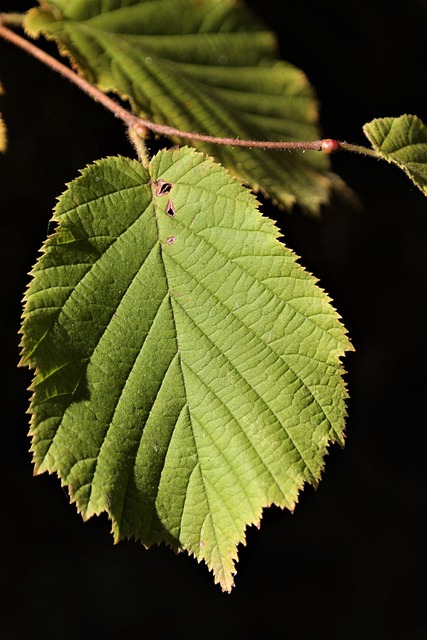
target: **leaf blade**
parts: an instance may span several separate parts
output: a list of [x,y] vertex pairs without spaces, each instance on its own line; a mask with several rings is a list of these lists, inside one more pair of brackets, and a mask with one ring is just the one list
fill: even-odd
[[[317,108],[314,92],[303,73],[291,65],[278,59],[275,38],[249,11],[226,0],[204,0],[196,5],[190,0],[158,0],[154,2],[111,2],[104,0],[88,10],[77,2],[71,9],[61,0],[53,0],[28,14],[25,27],[33,36],[41,32],[57,41],[62,52],[71,56],[81,73],[105,91],[113,91],[130,100],[135,113],[182,130],[209,134],[213,136],[279,140],[319,139]],[[324,154],[233,148],[194,142],[195,147],[215,157],[235,175],[282,206],[290,208],[297,202],[307,211],[318,213],[320,205],[328,200],[331,183],[329,160]]]
[[327,296],[316,286],[314,278],[299,267],[294,255],[279,242],[275,224],[260,215],[255,197],[208,157],[187,148],[160,152],[151,162],[149,170],[126,158],[109,158],[88,167],[60,198],[55,215],[59,227],[46,244],[27,295],[23,328],[23,361],[36,369],[32,402],[32,447],[37,470],[59,474],[85,518],[106,511],[112,521],[115,540],[135,536],[147,546],[163,541],[176,550],[185,550],[207,564],[224,590],[232,589],[238,543],[244,542],[246,525],[259,523],[263,508],[273,503],[293,510],[303,483],[318,483],[329,441],[343,443],[346,392],[340,359],[351,346]]
[[363,130],[375,150],[387,161],[400,167],[423,193],[427,196],[427,126],[415,115],[404,115],[396,118],[392,117],[376,119],[364,126]]

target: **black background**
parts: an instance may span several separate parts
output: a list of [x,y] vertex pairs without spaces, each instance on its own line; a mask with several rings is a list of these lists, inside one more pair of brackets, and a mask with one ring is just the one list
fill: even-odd
[[[66,640],[94,634],[107,638],[141,637],[214,638],[287,638],[420,640],[427,637],[425,576],[426,444],[426,353],[427,200],[396,167],[344,153],[333,156],[333,167],[356,193],[352,204],[334,199],[317,220],[295,212],[283,215],[264,201],[263,212],[278,219],[289,244],[332,297],[349,330],[356,352],[345,358],[350,395],[346,448],[332,447],[318,491],[306,488],[294,515],[272,508],[265,512],[260,530],[248,529],[247,547],[241,547],[236,586],[230,595],[221,592],[204,566],[183,554],[179,556],[160,546],[148,551],[132,541],[113,546],[106,517],[84,523],[67,500],[56,477],[32,476],[26,416],[30,372],[16,368],[19,356],[17,333],[27,275],[48,232],[48,223],[56,198],[85,165],[108,154],[133,154],[120,123],[66,82],[10,44],[0,43],[0,77],[7,92],[0,105],[9,129],[10,148],[0,162],[1,295],[2,383],[0,566],[0,635],[7,640],[36,636]],[[392,4],[382,0],[283,2],[251,0],[249,4],[277,34],[282,56],[306,71],[319,96],[321,125],[326,136],[365,145],[362,125],[375,117],[416,113],[426,122],[427,5],[415,0]],[[0,0],[1,11],[25,10],[36,3]],[[40,45],[52,53],[56,48],[40,40]]]

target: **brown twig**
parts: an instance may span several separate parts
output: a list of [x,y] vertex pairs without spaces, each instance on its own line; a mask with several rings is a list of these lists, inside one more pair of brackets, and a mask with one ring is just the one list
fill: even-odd
[[77,86],[93,99],[102,105],[123,121],[127,128],[131,129],[144,138],[148,130],[161,135],[183,138],[189,140],[221,145],[282,150],[315,150],[327,153],[342,149],[364,154],[378,156],[373,150],[328,139],[312,141],[271,141],[249,140],[230,137],[220,137],[185,131],[166,125],[157,124],[145,118],[135,116],[116,102],[106,94],[62,63],[13,31],[4,26],[1,13],[0,16],[0,37],[1,37],[22,49]]

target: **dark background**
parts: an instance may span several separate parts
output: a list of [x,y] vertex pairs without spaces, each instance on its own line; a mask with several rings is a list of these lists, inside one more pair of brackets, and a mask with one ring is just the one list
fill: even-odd
[[[160,546],[148,551],[132,541],[113,546],[106,517],[84,523],[67,500],[56,477],[33,477],[27,434],[29,371],[15,368],[19,358],[17,333],[27,275],[48,232],[48,222],[55,199],[85,165],[108,154],[132,154],[120,123],[69,84],[14,47],[0,41],[0,77],[7,92],[0,105],[9,129],[10,148],[0,162],[2,392],[0,570],[0,636],[8,640],[37,636],[65,640],[97,633],[101,638],[143,637],[150,633],[159,638],[316,638],[332,640],[411,640],[427,638],[425,563],[427,488],[425,468],[426,434],[426,355],[427,200],[398,169],[381,162],[344,153],[333,157],[333,166],[357,195],[350,204],[334,199],[317,221],[298,212],[282,215],[264,201],[263,212],[279,219],[287,244],[302,256],[302,263],[318,277],[342,315],[357,351],[346,358],[350,395],[346,448],[332,447],[319,489],[306,488],[294,515],[274,508],[265,511],[261,529],[249,528],[247,548],[241,547],[236,586],[231,595],[221,593],[204,566],[183,554],[179,556]],[[365,145],[362,125],[375,117],[415,113],[426,122],[427,4],[414,0],[395,4],[379,0],[285,2],[252,0],[247,3],[277,32],[282,56],[304,70],[319,94],[321,125],[325,136]],[[1,11],[23,11],[36,3],[0,0]],[[39,45],[52,53],[55,49],[41,40]]]

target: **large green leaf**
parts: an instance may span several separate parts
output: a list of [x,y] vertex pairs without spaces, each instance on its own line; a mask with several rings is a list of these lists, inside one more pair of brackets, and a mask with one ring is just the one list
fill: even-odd
[[427,196],[427,126],[415,115],[404,115],[399,117],[389,117],[376,119],[364,126],[364,131],[374,148],[384,159],[400,167],[423,193]]
[[[317,109],[312,89],[303,73],[288,63],[278,60],[274,36],[240,3],[230,0],[101,0],[90,2],[83,0],[49,0],[30,12],[25,23],[27,31],[35,37],[40,33],[57,40],[62,53],[70,55],[80,72],[104,91],[113,91],[130,100],[135,113],[183,130],[225,137],[266,140],[318,140]],[[317,212],[321,203],[328,199],[332,176],[329,172],[329,160],[322,153],[270,151],[194,143],[200,149],[214,156],[242,180],[271,197],[276,203],[289,207],[296,201],[310,212]]]
[[60,225],[45,244],[26,297],[23,330],[23,362],[36,369],[32,402],[32,447],[37,472],[57,472],[85,518],[106,511],[112,520],[115,540],[133,535],[147,545],[163,542],[205,561],[225,590],[232,588],[238,542],[244,542],[246,525],[260,522],[263,507],[274,504],[293,509],[304,482],[318,483],[329,441],[343,442],[346,391],[340,358],[351,345],[327,296],[278,239],[277,227],[258,212],[256,198],[210,158],[189,148],[159,152],[146,171],[137,161],[120,157],[101,160],[85,169],[60,198],[54,218]]

